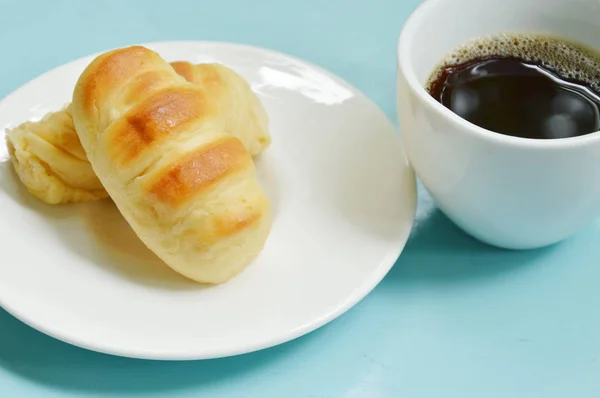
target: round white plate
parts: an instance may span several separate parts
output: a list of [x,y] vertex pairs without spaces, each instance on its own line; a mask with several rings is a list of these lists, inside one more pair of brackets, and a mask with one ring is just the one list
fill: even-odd
[[[167,42],[146,44],[169,61],[221,62],[243,75],[259,95],[270,115],[273,144],[256,162],[260,179],[274,206],[274,224],[264,251],[246,270],[225,284],[208,288],[184,279],[164,265],[140,242],[110,201],[49,207],[28,194],[13,171],[4,144],[0,150],[0,305],[19,319],[45,333],[72,344],[102,352],[131,357],[159,359],[200,359],[227,356],[269,347],[308,333],[345,312],[373,289],[391,268],[404,246],[411,229],[416,205],[415,179],[394,128],[377,106],[346,82],[317,67],[283,54],[242,45],[200,42]],[[93,55],[64,65],[38,77],[4,99],[0,104],[0,126],[4,129],[62,107],[70,98],[76,80]]]

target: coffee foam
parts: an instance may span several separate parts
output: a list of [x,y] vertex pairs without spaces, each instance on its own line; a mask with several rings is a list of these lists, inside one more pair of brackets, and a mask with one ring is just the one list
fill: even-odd
[[504,33],[495,35],[486,36],[468,41],[451,52],[437,65],[427,82],[426,87],[430,88],[432,83],[438,78],[443,69],[464,63],[471,60],[495,57],[517,58],[527,62],[537,63],[565,79],[574,79],[587,85],[595,91],[600,93],[600,53],[589,48],[565,39],[545,35],[524,33]]

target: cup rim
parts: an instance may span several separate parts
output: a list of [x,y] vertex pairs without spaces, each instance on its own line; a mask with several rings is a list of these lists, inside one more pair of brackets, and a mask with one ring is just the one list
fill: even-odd
[[399,71],[403,76],[409,88],[428,109],[443,117],[452,124],[473,137],[487,140],[499,144],[523,147],[544,149],[573,147],[583,146],[600,140],[600,129],[591,133],[573,137],[550,139],[541,139],[512,136],[499,133],[479,126],[464,119],[447,108],[433,98],[420,83],[409,61],[410,57],[411,41],[419,24],[437,4],[444,0],[424,0],[421,4],[415,8],[406,20],[399,35],[397,45],[397,63]]

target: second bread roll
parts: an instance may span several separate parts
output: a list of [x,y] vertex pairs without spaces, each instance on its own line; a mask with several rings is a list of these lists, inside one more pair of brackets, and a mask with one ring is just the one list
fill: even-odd
[[218,109],[219,113],[226,114],[224,131],[239,138],[252,156],[256,156],[269,146],[272,141],[268,131],[268,117],[259,99],[253,92],[248,83],[237,73],[224,65],[217,63],[194,64],[183,61],[177,61],[171,63],[176,72],[190,82],[197,84],[206,94]]
[[107,52],[99,56],[84,70],[75,87],[71,108],[75,126],[82,145],[96,174],[122,214],[142,241],[174,270],[198,282],[221,283],[236,275],[250,263],[263,248],[270,231],[271,221],[270,204],[257,179],[252,158],[240,139],[225,132],[229,113],[209,99],[203,89],[188,82],[155,52],[139,45]]

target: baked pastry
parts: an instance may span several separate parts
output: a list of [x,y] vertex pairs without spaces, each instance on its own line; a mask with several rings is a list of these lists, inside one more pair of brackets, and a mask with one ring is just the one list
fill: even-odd
[[[11,160],[18,176],[31,193],[48,204],[59,204],[88,201],[104,198],[108,196],[94,172],[86,157],[75,131],[71,117],[70,106],[48,114],[38,122],[28,121],[6,132],[6,138]],[[268,130],[268,118],[260,101],[243,78],[230,68],[217,63],[193,64],[187,62],[179,61],[171,63],[175,70],[187,80],[200,86],[224,115],[225,131],[239,137],[252,156],[256,156],[270,145],[271,140]]]
[[34,122],[28,121],[6,132],[6,142],[11,161],[18,176],[30,193],[47,203],[52,204],[75,202],[81,202],[104,198],[108,196],[89,163],[75,131],[70,111],[70,105],[65,108],[48,114],[39,121]]
[[224,131],[235,111],[224,111],[223,107],[211,100],[208,91],[187,81],[175,72],[174,68],[156,53],[142,46],[133,46],[107,52],[94,59],[81,75],[74,89],[71,111],[78,136],[94,171],[121,213],[143,243],[174,270],[195,281],[215,284],[227,281],[247,266],[263,248],[271,228],[271,211],[268,199],[258,182],[251,156],[239,138]]

